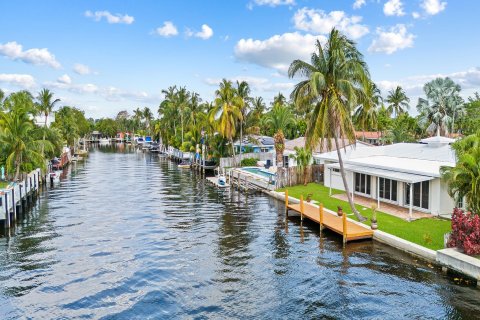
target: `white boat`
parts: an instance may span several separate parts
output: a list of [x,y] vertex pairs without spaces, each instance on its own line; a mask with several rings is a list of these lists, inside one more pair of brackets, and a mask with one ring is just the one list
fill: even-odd
[[100,138],[99,141],[100,144],[108,144],[110,143],[110,139],[106,138]]

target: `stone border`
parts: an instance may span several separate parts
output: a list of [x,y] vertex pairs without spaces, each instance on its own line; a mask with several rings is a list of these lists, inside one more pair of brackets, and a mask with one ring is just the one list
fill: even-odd
[[464,274],[477,280],[477,286],[480,282],[480,259],[475,258],[462,253],[458,249],[454,248],[448,248],[437,251],[437,261],[448,268],[452,269],[456,271]]

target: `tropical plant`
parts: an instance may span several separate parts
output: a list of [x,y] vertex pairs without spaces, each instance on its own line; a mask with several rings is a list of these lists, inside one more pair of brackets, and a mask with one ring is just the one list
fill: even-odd
[[389,111],[390,115],[394,114],[394,118],[395,117],[409,109],[409,105],[410,99],[406,96],[405,92],[402,88],[401,86],[397,86],[396,88],[389,91],[388,94],[386,101],[388,105],[388,109],[387,110]]
[[293,115],[291,111],[288,107],[278,101],[273,107],[264,117],[264,121],[265,125],[269,127],[274,133],[274,141],[276,153],[276,159],[277,167],[281,167],[283,159],[283,154],[285,147],[285,141],[284,132],[289,124],[294,124],[295,122]]
[[378,128],[378,107],[381,105],[382,101],[381,93],[377,86],[372,82],[371,82],[365,86],[366,98],[364,102],[355,109],[354,116],[354,121],[357,125],[363,132],[363,140],[365,140],[365,131],[370,131],[374,129]]
[[28,163],[32,163],[36,166],[45,167],[45,159],[42,150],[54,149],[52,145],[49,141],[36,139],[37,134],[35,134],[36,127],[32,120],[33,115],[36,113],[32,97],[29,92],[23,91],[10,94],[6,100],[5,98],[3,109],[0,113],[0,144],[6,156],[6,168],[8,173],[14,171],[14,180],[17,181],[20,175],[22,166]]
[[[50,90],[43,88],[39,93],[37,97],[38,103],[37,101],[36,106],[38,113],[44,117],[44,128],[46,129],[47,128],[48,116],[52,113],[56,103],[60,102],[60,99],[57,99],[53,100],[53,94]],[[46,130],[44,130],[43,137],[43,141],[45,141],[46,131]],[[43,155],[44,151],[42,148],[42,153]]]
[[241,161],[243,137],[243,126],[248,112],[250,100],[251,100],[250,96],[250,88],[247,82],[243,81],[239,82],[240,81],[237,81],[237,85],[236,92],[238,96],[242,101],[242,106],[240,110],[242,117],[240,121],[240,148],[239,152],[240,156],[240,161]]
[[296,105],[311,105],[312,109],[306,133],[306,147],[313,148],[321,140],[320,147],[326,146],[328,150],[332,150],[332,139],[335,144],[342,178],[351,209],[360,221],[366,220],[356,209],[351,196],[346,178],[339,140],[345,139],[355,146],[355,134],[351,115],[354,107],[364,103],[367,99],[365,86],[371,83],[367,66],[361,53],[357,50],[355,43],[333,28],[324,47],[318,40],[316,44],[317,51],[312,54],[310,63],[299,60],[292,61],[288,73],[290,77],[299,76],[307,78],[296,84],[291,96]]
[[210,121],[214,123],[219,134],[230,142],[232,149],[232,153],[235,160],[235,150],[233,142],[233,139],[236,133],[236,129],[238,122],[242,121],[242,116],[241,109],[243,106],[243,101],[236,93],[236,91],[233,87],[232,82],[225,79],[223,79],[219,87],[216,91],[215,107],[210,112]]
[[464,212],[459,208],[455,208],[452,215],[452,231],[447,244],[447,247],[455,247],[460,249],[469,255],[480,255],[480,216],[477,214],[473,214],[470,212]]
[[463,114],[463,100],[459,95],[461,87],[449,78],[437,78],[425,84],[424,89],[427,99],[419,98],[417,108],[420,115],[420,119],[427,128],[427,131],[432,132],[436,131],[438,135],[445,134],[454,129],[455,118]]
[[291,156],[296,162],[296,167],[298,171],[303,173],[303,180],[305,187],[307,184],[308,168],[310,167],[312,159],[312,152],[306,148],[302,147],[296,147],[298,146],[294,147],[295,153],[295,154]]

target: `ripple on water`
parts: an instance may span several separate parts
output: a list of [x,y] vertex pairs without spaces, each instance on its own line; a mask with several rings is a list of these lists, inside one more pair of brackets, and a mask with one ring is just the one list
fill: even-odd
[[480,293],[475,288],[457,286],[436,270],[393,249],[368,241],[349,244],[344,250],[338,237],[327,231],[319,238],[318,225],[305,222],[302,226],[296,217],[284,222],[283,204],[263,195],[246,196],[233,191],[219,191],[205,183],[198,174],[185,170],[178,170],[175,164],[164,157],[106,147],[93,151],[85,163],[72,166],[68,177],[60,184],[42,195],[40,201],[11,238],[0,238],[0,319],[14,319],[28,317],[47,319],[70,318],[118,319],[171,318],[276,318],[341,318],[345,319],[360,318],[466,318],[480,312]]

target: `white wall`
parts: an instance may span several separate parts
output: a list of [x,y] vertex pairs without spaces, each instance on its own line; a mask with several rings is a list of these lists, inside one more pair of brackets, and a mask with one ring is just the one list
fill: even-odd
[[448,193],[448,189],[446,183],[445,183],[439,179],[437,179],[440,183],[440,208],[439,213],[442,214],[449,214],[453,213],[453,209],[456,207],[456,203],[453,198],[450,197]]

